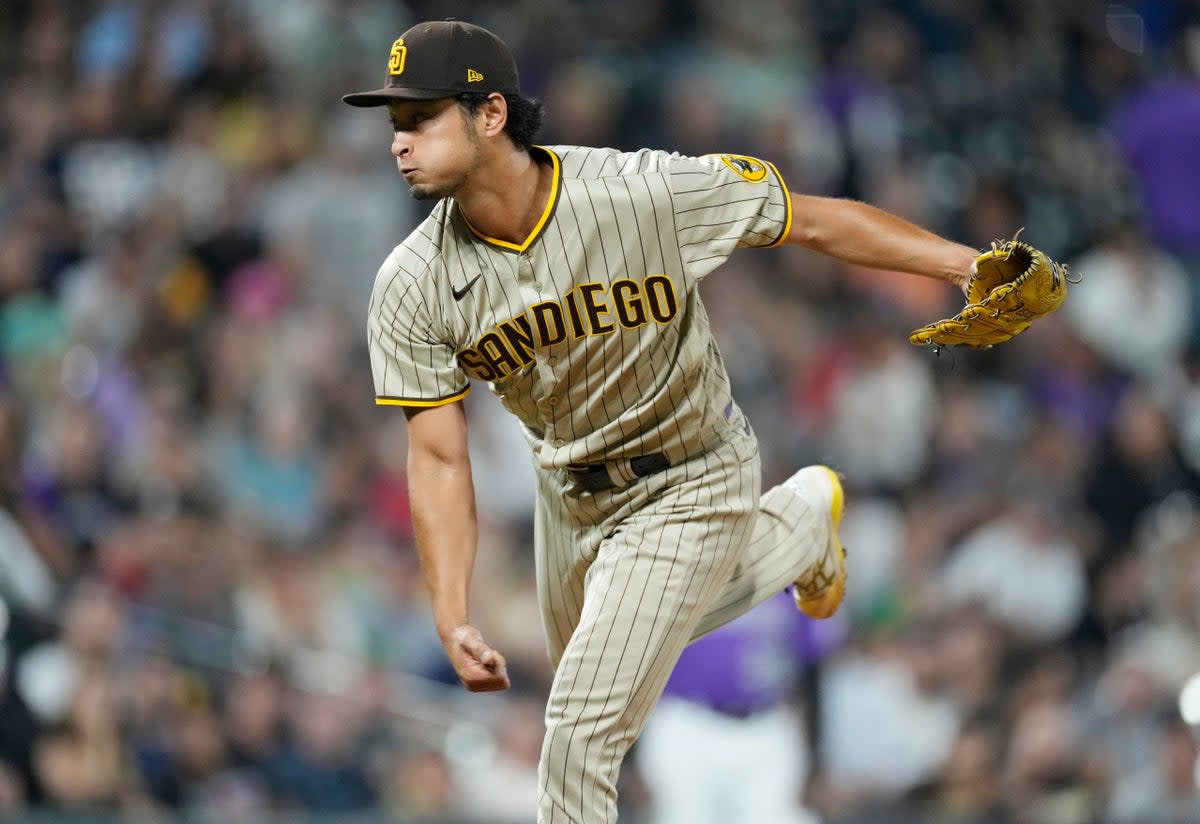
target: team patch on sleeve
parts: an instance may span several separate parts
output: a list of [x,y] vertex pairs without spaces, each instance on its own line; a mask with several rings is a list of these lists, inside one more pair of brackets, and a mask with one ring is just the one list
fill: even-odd
[[749,156],[733,154],[723,154],[718,157],[728,168],[749,182],[758,183],[767,180],[768,166],[765,162]]

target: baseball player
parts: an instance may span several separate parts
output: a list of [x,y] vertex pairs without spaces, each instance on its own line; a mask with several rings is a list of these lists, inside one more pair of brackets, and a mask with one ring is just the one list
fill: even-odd
[[538,478],[535,538],[537,581],[550,658],[555,666],[539,773],[539,823],[614,822],[618,770],[686,644],[790,585],[799,608],[818,618],[834,614],[844,590],[845,567],[836,528],[844,505],[839,477],[826,467],[808,467],[762,494],[757,441],[736,402],[696,286],[738,247],[800,244],[848,262],[937,277],[964,286],[976,253],[865,204],[791,194],[773,164],[733,153],[693,159],[663,152],[534,145],[541,105],[521,97],[515,60],[501,39],[481,27],[451,20],[417,24],[392,43],[384,88],[343,97],[350,105],[386,107],[394,133],[391,151],[414,198],[439,200],[428,217],[390,254],[378,273],[368,314],[369,349],[378,403],[403,407],[408,419],[410,493],[416,537],[438,631],[461,682],[473,692],[508,688],[504,657],[469,623],[468,596],[477,532],[463,403],[472,379],[486,382],[519,421],[531,447]]

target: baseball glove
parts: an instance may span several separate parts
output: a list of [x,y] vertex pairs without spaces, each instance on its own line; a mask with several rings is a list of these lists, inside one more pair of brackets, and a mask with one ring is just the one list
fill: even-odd
[[1066,265],[1056,263],[1031,245],[1019,241],[1020,230],[1011,241],[993,241],[991,250],[975,258],[968,286],[967,303],[958,314],[914,330],[908,339],[915,345],[955,346],[982,349],[1007,341],[1024,330],[1036,319],[1057,309],[1065,299],[1070,270]]

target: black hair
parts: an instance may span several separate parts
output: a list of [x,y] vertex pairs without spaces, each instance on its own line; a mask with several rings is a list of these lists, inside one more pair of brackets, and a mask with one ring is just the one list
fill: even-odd
[[[531,148],[541,128],[544,117],[544,107],[540,101],[518,95],[504,95],[507,105],[508,113],[504,131],[516,146],[527,151]],[[480,93],[462,93],[457,99],[465,114],[474,115],[483,104],[489,99],[488,95]]]

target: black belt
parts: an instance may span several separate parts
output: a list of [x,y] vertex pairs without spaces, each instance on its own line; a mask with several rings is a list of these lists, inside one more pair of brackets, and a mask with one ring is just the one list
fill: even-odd
[[[594,493],[614,488],[619,484],[611,477],[606,464],[573,464],[568,466],[567,470],[576,482],[587,491]],[[670,463],[665,454],[660,452],[643,455],[628,459],[630,470],[638,478],[646,477],[670,467]]]

